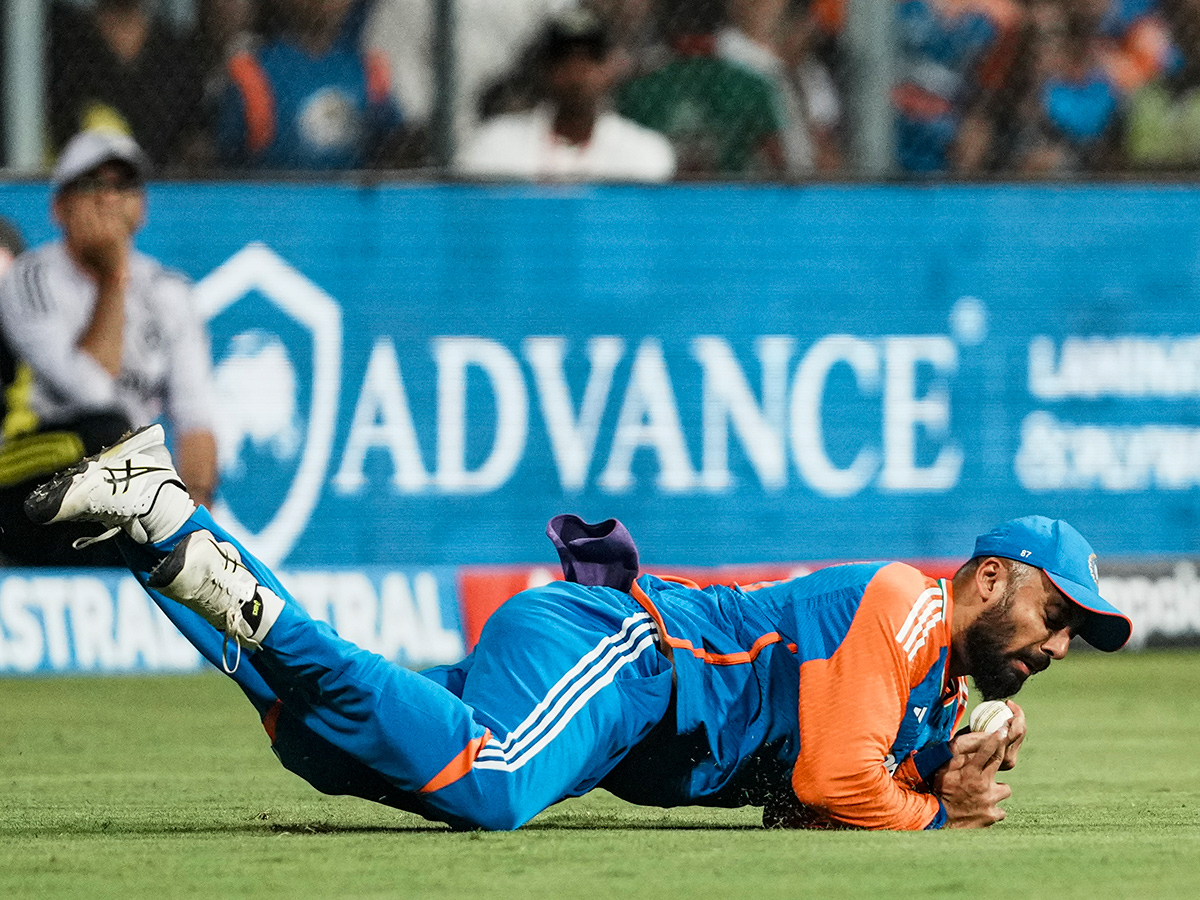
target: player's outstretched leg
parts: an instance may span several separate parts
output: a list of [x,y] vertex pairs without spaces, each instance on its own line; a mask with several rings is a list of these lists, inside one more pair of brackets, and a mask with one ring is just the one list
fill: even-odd
[[[420,803],[421,793],[451,764],[481,747],[488,730],[474,720],[473,710],[442,685],[344,641],[328,625],[312,620],[289,596],[272,573],[240,547],[190,497],[173,466],[161,426],[150,426],[58,475],[27,497],[26,512],[34,522],[92,521],[106,529],[88,542],[125,534],[122,549],[133,571],[189,640],[211,661],[226,668],[262,713],[280,759],[323,791],[352,793],[448,819]],[[269,652],[256,652],[269,631],[272,639]],[[249,650],[250,666],[241,659],[241,649]]]
[[[191,501],[175,473],[158,427],[144,430],[59,476],[29,498],[26,509],[35,521],[97,521],[107,529],[96,541],[124,531],[123,550],[132,570],[186,636],[212,661],[225,667],[260,710],[281,761],[322,791],[355,794],[465,827],[514,828],[551,803],[590,787],[662,716],[670,694],[670,673],[653,647],[649,624],[626,595],[592,597],[593,609],[583,599],[532,592],[510,602],[489,626],[471,667],[461,667],[445,686],[346,642],[326,624],[312,620],[271,573]],[[580,617],[565,641],[549,637],[543,601],[553,610],[564,600]]]
[[[387,787],[376,794],[367,793],[367,781],[358,776],[352,793],[465,827],[515,828],[554,802],[590,789],[666,712],[671,690],[670,664],[656,651],[654,623],[630,596],[614,591],[594,593],[575,585],[555,585],[516,596],[491,618],[470,666],[459,671],[462,683],[447,688],[349,643],[278,593],[284,591],[268,570],[222,535],[214,522],[215,534],[199,530],[183,538],[151,574],[147,586],[181,602],[250,650],[250,662],[280,699],[280,723],[291,721],[343,753]],[[319,787],[301,755],[285,758],[289,745],[282,734],[275,746],[284,764]]]
[[[211,521],[194,503],[174,468],[161,425],[154,424],[131,433],[114,445],[60,473],[32,492],[25,501],[26,514],[38,524],[72,521],[99,523],[104,532],[75,542],[79,547],[125,533],[119,543],[133,573],[144,585],[149,572],[187,531],[202,527]],[[151,597],[191,643],[214,665],[220,665],[227,645],[221,633],[191,611],[152,592]],[[263,717],[277,699],[254,669],[243,666],[233,677]]]

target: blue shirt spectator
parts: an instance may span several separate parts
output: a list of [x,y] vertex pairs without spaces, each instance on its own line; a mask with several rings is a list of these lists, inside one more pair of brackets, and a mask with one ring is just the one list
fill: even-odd
[[402,124],[402,114],[391,94],[387,64],[382,56],[362,50],[362,34],[367,6],[366,0],[285,0],[284,5],[290,16],[280,33],[255,51],[236,54],[228,64],[229,81],[219,105],[217,131],[218,154],[227,164],[272,170],[333,170],[359,168],[378,162]]
[[[1021,104],[1014,151],[1015,169],[1025,175],[1057,177],[1110,170],[1116,165],[1122,108],[1128,87],[1137,81],[1129,74],[1138,67],[1126,65],[1127,59],[1113,53],[1112,37],[1100,26],[1106,6],[1079,2],[1065,5],[1044,0],[1033,7],[1031,70],[1033,74],[1026,99]],[[1164,51],[1170,49],[1169,41],[1164,43]]]
[[1016,53],[1022,16],[1019,6],[1006,0],[967,0],[956,5],[924,0],[904,0],[897,7],[901,74],[893,94],[897,117],[897,157],[902,170],[913,173],[968,172],[980,170],[991,149],[992,130],[986,104],[1004,87]]

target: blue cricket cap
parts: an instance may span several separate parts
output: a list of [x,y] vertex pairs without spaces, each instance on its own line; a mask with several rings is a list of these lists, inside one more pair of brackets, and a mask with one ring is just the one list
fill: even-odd
[[1100,596],[1095,553],[1080,533],[1063,520],[1053,520],[1043,516],[1029,516],[1008,521],[976,539],[974,557],[992,556],[1016,560],[1043,570],[1051,581],[1069,598],[1087,613],[1078,634],[1092,646],[1103,651],[1114,651],[1125,645],[1131,635],[1132,624],[1129,618]]

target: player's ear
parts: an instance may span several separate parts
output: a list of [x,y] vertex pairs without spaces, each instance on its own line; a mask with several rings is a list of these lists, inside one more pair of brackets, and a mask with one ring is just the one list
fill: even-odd
[[1007,567],[1003,561],[996,557],[988,557],[980,562],[975,574],[976,587],[982,601],[987,602],[1002,595],[1007,583]]

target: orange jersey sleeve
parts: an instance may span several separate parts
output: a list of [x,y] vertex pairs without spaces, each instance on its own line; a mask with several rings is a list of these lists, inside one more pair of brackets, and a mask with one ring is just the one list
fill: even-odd
[[948,644],[951,600],[936,583],[908,565],[893,563],[882,568],[870,581],[844,640],[829,658],[809,660],[801,665],[799,699],[800,750],[793,772],[792,785],[798,800],[849,826],[877,829],[923,829],[939,814],[939,801],[932,794],[922,793],[893,778],[886,762],[905,712],[910,691],[923,680]]

